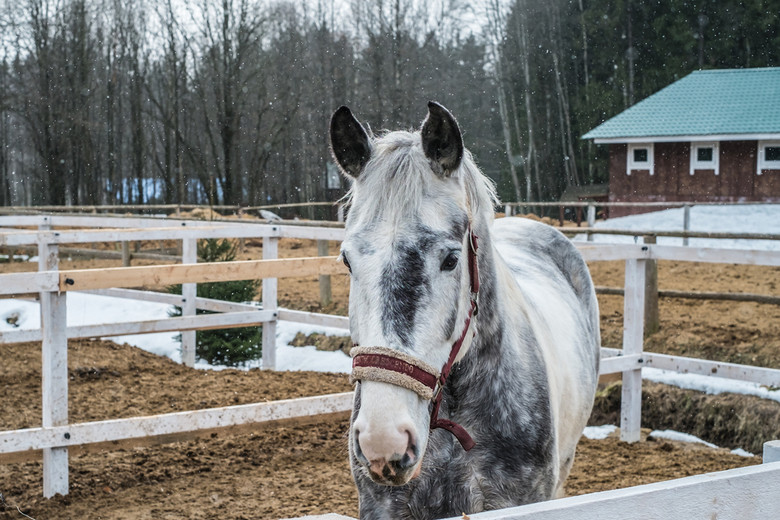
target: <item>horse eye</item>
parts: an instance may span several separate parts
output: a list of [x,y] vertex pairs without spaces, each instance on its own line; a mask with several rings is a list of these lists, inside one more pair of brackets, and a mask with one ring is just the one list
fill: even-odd
[[441,271],[451,271],[457,266],[458,260],[458,256],[455,252],[450,252],[444,260],[441,265]]
[[341,256],[343,262],[345,266],[346,266],[350,273],[352,272],[351,266],[347,258],[346,254],[342,253]]

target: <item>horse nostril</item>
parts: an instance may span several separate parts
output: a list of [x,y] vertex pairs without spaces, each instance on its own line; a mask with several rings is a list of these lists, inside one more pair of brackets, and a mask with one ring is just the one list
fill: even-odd
[[419,452],[415,437],[414,436],[411,431],[407,429],[406,432],[408,440],[406,453],[411,457],[416,460],[419,456]]
[[360,432],[357,428],[354,431],[354,454],[356,458],[361,464],[368,465],[369,463],[368,459],[364,455],[359,442],[359,436]]

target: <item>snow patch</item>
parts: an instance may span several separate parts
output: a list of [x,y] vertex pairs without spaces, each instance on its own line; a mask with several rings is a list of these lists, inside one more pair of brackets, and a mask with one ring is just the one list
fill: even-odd
[[724,393],[731,393],[755,396],[780,402],[780,390],[773,390],[759,384],[755,383],[696,374],[686,374],[654,368],[646,367],[642,369],[642,378],[650,381],[702,392],[711,395],[716,395]]
[[616,431],[617,427],[614,425],[606,424],[608,425],[594,426],[588,426],[584,428],[583,432],[583,436],[589,439],[596,440],[601,440],[607,438],[611,434]]
[[[689,231],[702,232],[758,233],[780,234],[780,204],[752,204],[743,206],[697,205],[691,207]],[[683,208],[675,208],[661,211],[615,218],[595,222],[595,228],[646,231],[650,230],[665,231],[683,231]],[[780,251],[780,240],[703,239],[699,238],[690,238],[689,247],[706,247],[736,249],[748,249]],[[635,243],[635,236],[601,235],[595,234],[592,240],[597,243]],[[658,245],[683,245],[681,237],[657,237]],[[586,235],[582,234],[575,237],[574,241],[586,241]]]
[[705,441],[693,435],[672,430],[654,430],[647,436],[653,438],[692,443],[701,444],[711,448],[719,448],[715,444]]

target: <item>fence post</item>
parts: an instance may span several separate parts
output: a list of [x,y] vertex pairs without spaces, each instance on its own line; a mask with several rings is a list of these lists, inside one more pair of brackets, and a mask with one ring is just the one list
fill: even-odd
[[508,217],[513,216],[513,206],[509,204],[505,204],[505,216]]
[[125,241],[121,241],[122,264],[125,267],[129,267],[131,264],[131,256],[130,251],[129,242]]
[[[595,226],[596,214],[596,209],[595,205],[589,201],[587,209],[587,228],[591,229]],[[593,241],[595,236],[589,231],[587,234],[587,241]]]
[[780,462],[780,440],[775,440],[773,441],[765,442],[763,446],[763,463]]
[[[646,259],[627,259],[625,267],[625,281],[623,343],[623,355],[643,354],[643,334],[645,293],[645,279]],[[640,440],[642,383],[641,366],[622,373],[622,382],[620,438],[625,442],[636,442]]]
[[[68,376],[66,322],[66,293],[48,292],[39,293],[40,303],[42,338],[42,422],[43,428],[68,424]],[[68,448],[47,448],[43,450],[43,496],[49,499],[57,494],[67,495],[69,486],[68,463]],[[47,243],[44,239],[38,242],[39,271],[47,271],[58,270],[58,245]],[[50,229],[49,224],[38,226],[42,230]]]
[[[262,368],[268,370],[276,370],[276,313],[273,320],[263,324],[262,335]],[[262,282],[262,306],[263,310],[277,310],[277,278],[265,278]],[[272,236],[263,237],[263,260],[278,259],[278,237]],[[278,231],[278,227],[273,227],[274,232]]]
[[[185,366],[192,367],[195,365],[197,339],[195,330],[181,331],[182,362]],[[182,286],[182,316],[196,316],[196,306],[197,284],[193,283],[184,283]],[[186,238],[181,240],[182,256],[182,264],[188,264],[197,263],[197,239],[191,238]]]
[[[648,258],[645,262],[645,296],[644,300],[645,304],[644,313],[644,338],[658,331],[659,327],[658,277],[657,260]],[[644,235],[643,240],[644,244],[656,244],[656,235]]]
[[[683,210],[683,228],[684,232],[688,232],[690,229],[690,217],[691,205],[684,205]],[[683,246],[689,246],[689,239],[686,235],[683,238]]]
[[337,221],[340,222],[344,222],[344,209],[345,211],[344,204],[339,203],[337,207]]
[[[319,275],[319,281],[320,303],[323,308],[329,305],[332,301],[331,280],[331,275]],[[329,256],[329,241],[318,239],[317,244],[318,256],[322,257]]]

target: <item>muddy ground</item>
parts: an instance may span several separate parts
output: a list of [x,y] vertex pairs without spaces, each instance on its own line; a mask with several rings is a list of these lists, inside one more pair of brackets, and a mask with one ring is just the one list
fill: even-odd
[[[286,424],[224,432],[162,445],[119,445],[88,453],[73,453],[70,464],[71,494],[46,501],[41,496],[41,463],[36,458],[19,462],[0,461],[0,518],[72,519],[285,518],[308,514],[334,512],[356,516],[357,499],[346,461],[346,418],[337,415],[309,424]],[[70,417],[73,422],[152,414],[347,391],[350,387],[345,375],[225,370],[217,373],[192,370],[129,346],[94,340],[80,340],[69,343]],[[780,306],[767,304],[661,299],[661,329],[647,340],[647,350],[780,368]],[[582,439],[567,489],[570,494],[587,493],[760,463],[760,457],[742,458],[721,450],[664,441],[650,441],[627,445],[615,437],[598,441]],[[722,446],[754,448],[763,436],[780,438],[780,404],[742,396],[708,396],[646,383],[643,404],[643,427],[685,429]],[[40,344],[0,345],[0,430],[40,426]],[[778,295],[780,268],[663,262],[659,266],[660,289],[747,292]],[[279,304],[293,308],[346,314],[348,278],[332,277],[333,303],[322,309],[316,278],[279,280]],[[604,346],[620,347],[622,325],[622,297],[599,296]],[[603,388],[591,423],[615,422],[618,386]],[[622,287],[623,268],[620,261],[591,264],[595,284]],[[280,247],[281,256],[314,256],[317,249],[312,241],[284,240]],[[64,259],[61,269],[116,266],[119,261]],[[259,241],[246,241],[242,259],[261,257]],[[22,263],[0,264],[0,272],[28,270],[35,267]],[[145,249],[159,248],[159,244],[143,244]]]

